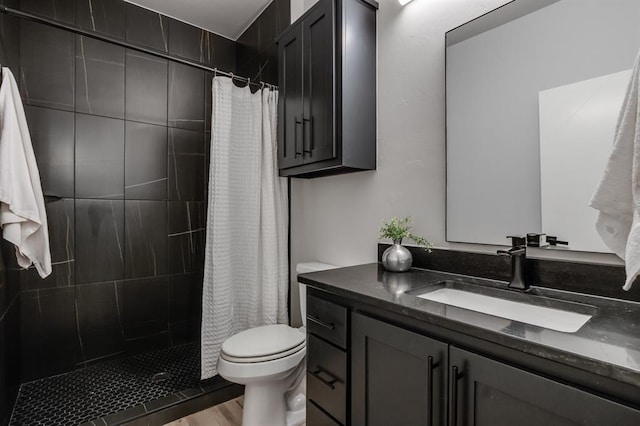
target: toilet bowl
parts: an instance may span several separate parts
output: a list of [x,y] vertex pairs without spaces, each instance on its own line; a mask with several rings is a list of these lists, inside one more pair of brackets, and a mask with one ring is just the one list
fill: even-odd
[[[243,408],[243,426],[298,426],[305,423],[306,385],[305,369],[306,337],[306,286],[299,284],[301,313],[304,326],[299,329],[282,324],[261,326],[243,331],[230,337],[223,343],[217,365],[218,373],[228,381],[244,385],[245,389]],[[310,272],[336,268],[336,266],[314,262],[298,264],[296,269],[298,273]]]

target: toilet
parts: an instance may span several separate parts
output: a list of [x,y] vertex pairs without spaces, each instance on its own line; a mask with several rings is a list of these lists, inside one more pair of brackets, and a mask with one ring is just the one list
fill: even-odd
[[[261,326],[243,331],[228,338],[222,345],[217,365],[218,373],[227,380],[245,386],[242,426],[298,426],[305,423],[306,415],[306,377],[305,373],[306,367],[305,359],[306,351],[306,286],[298,282],[300,293],[300,306],[303,325],[300,329],[283,324]],[[298,274],[337,268],[337,266],[315,262],[299,263],[295,269]]]

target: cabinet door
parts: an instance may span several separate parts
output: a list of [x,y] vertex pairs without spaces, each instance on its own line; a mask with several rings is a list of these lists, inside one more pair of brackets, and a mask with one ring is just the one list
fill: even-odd
[[279,41],[278,47],[279,51],[279,86],[280,90],[278,112],[278,146],[279,168],[283,169],[303,164],[303,89],[302,26],[298,25]]
[[334,51],[335,47],[334,34],[334,0],[320,0],[313,12],[303,21],[304,59],[304,114],[303,118],[304,138],[304,163],[311,163],[336,158],[335,140],[334,105]]
[[444,421],[445,402],[444,395],[447,360],[447,345],[443,343],[389,324],[361,315],[353,313],[352,318],[352,425],[410,426],[421,425],[442,425]]
[[449,425],[501,426],[580,425],[600,426],[605,425],[640,425],[640,412],[617,403],[551,380],[451,346],[450,351],[449,394]]

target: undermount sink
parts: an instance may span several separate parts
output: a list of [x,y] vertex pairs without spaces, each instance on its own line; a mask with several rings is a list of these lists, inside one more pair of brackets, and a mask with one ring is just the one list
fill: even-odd
[[566,333],[574,333],[590,320],[595,313],[595,307],[572,302],[530,295],[502,289],[472,285],[454,281],[441,281],[426,288],[418,289],[409,292],[414,296],[444,304],[507,319]]

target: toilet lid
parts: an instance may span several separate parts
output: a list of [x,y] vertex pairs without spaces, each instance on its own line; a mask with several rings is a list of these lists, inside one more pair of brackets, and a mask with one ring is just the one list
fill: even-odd
[[268,357],[290,351],[293,349],[299,350],[301,345],[305,343],[305,335],[296,329],[284,324],[277,324],[258,327],[246,330],[235,335],[226,340],[222,345],[221,351],[230,358],[239,359],[245,358],[250,359]]

